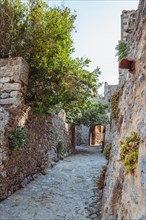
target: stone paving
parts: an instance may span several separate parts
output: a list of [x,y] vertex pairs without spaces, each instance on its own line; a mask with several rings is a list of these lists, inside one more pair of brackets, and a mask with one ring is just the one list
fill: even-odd
[[48,173],[44,176],[40,174],[37,179],[36,179],[24,188],[16,192],[8,198],[0,203],[0,220],[82,220],[91,219],[98,220],[97,215],[97,202],[96,187],[95,180],[99,172],[101,167],[105,162],[105,160],[102,154],[100,149],[98,147],[82,146],[78,146],[76,153],[66,158],[62,161],[56,164],[52,169],[48,169]]

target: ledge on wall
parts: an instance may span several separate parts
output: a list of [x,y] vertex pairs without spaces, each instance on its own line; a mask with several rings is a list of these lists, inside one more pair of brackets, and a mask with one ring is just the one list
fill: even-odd
[[119,62],[119,68],[122,69],[128,69],[130,73],[134,73],[133,72],[135,69],[135,60],[134,59],[126,58],[122,58]]

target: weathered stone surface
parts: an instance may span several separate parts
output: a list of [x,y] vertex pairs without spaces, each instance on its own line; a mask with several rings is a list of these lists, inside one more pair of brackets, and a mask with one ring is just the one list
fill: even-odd
[[[122,94],[119,100],[119,118],[111,123],[111,126],[109,132],[111,136],[112,144],[111,154],[107,170],[105,183],[105,187],[103,192],[102,205],[102,220],[115,220],[130,219],[134,220],[139,219],[145,219],[146,196],[146,189],[145,185],[146,181],[146,147],[145,149],[146,133],[145,124],[146,118],[145,111],[146,107],[145,92],[146,79],[143,73],[144,72],[143,67],[145,64],[146,52],[145,48],[146,42],[146,13],[145,15],[146,6],[145,1],[141,1],[138,9],[136,12],[132,11],[123,11],[124,16],[128,15],[126,22],[131,33],[121,36],[128,45],[128,57],[134,59],[136,62],[135,70],[131,73],[129,72],[124,76],[120,78],[125,80],[124,84],[119,83],[119,88],[122,89]],[[123,176],[119,176],[120,172],[120,169],[124,169],[123,164],[120,160],[119,162],[120,154],[120,142],[133,131],[137,132],[140,137],[139,149],[138,154],[138,163],[136,164],[136,168],[133,173],[124,174]],[[125,32],[125,27],[121,30]]]
[[84,144],[88,145],[89,143],[89,127],[82,125],[81,126],[81,143]]
[[[108,115],[110,121],[110,98],[113,94],[118,88],[118,85],[108,85],[107,81],[106,83],[105,81],[104,88],[104,96],[107,106],[108,104],[108,109],[105,111],[107,111],[107,115]],[[105,134],[105,139],[104,137],[105,141],[105,145],[107,143],[111,143],[112,141],[110,131],[111,133],[111,129],[109,124],[105,126],[106,133]]]
[[0,67],[6,66],[8,62],[8,59],[0,59]]
[[[11,70],[6,67],[8,66],[3,66],[1,67],[0,68],[0,76],[3,77],[12,77],[13,75],[14,74],[10,71]],[[1,60],[2,60],[2,59],[1,58]]]
[[11,97],[18,97],[22,96],[22,93],[18,91],[11,91],[10,94]]
[[10,95],[10,93],[6,92],[2,93],[1,92],[0,98],[4,99],[9,97]]
[[0,83],[6,83],[10,81],[10,77],[4,77],[0,78]]
[[140,160],[140,173],[141,171],[140,176],[141,184],[144,190],[145,195],[146,193],[146,155],[143,155]]
[[29,69],[28,65],[24,59],[20,57],[15,57],[17,58],[13,58],[1,59],[0,62],[0,76],[3,77],[11,77],[11,81],[12,80],[17,83],[23,83],[27,85],[28,83],[28,75]]
[[15,98],[8,98],[6,99],[0,99],[0,105],[5,105],[16,104],[18,100]]
[[142,215],[144,216],[142,216],[137,220],[146,220],[146,215]]
[[105,81],[104,88],[104,96],[107,103],[111,102],[110,101],[110,98],[113,93],[118,89],[118,85],[108,85],[107,81],[106,83]]
[[5,170],[1,172],[0,175],[5,178],[9,175],[8,174],[7,170]]
[[[19,59],[18,57],[16,63],[18,63],[19,68],[19,72],[18,70],[17,74],[14,74],[14,81],[17,82],[23,82],[26,86],[28,83],[28,79],[29,67],[27,63],[23,58],[19,57]],[[15,61],[14,64],[15,66]]]
[[29,117],[29,112],[30,114],[31,108],[27,106],[26,107],[24,112],[23,110],[23,114],[22,112],[21,116],[19,116],[18,122],[18,126],[23,127],[25,127],[25,125]]
[[81,126],[77,126],[79,125],[75,126],[75,135],[76,137],[75,142],[75,146],[82,144],[81,143],[81,132],[82,134],[81,130]]
[[1,91],[20,91],[21,89],[21,85],[18,83],[5,83],[2,88]]
[[[146,139],[146,127],[145,129],[146,121],[146,113],[144,113],[144,118],[143,116],[140,122],[138,122],[137,127],[138,130],[140,135],[141,139],[142,140]],[[142,110],[144,110],[144,107],[142,107]]]
[[[7,111],[2,107],[0,105],[0,134],[4,134],[6,125],[7,125],[9,119],[9,115],[8,111]],[[1,135],[0,143],[3,144],[1,143],[2,141],[2,137]]]
[[48,153],[48,160],[49,160],[52,165],[53,163],[54,162],[58,162],[57,153],[56,154],[56,149],[57,148],[53,147],[52,148],[48,150],[47,155]]
[[66,113],[63,109],[59,111],[61,112],[58,113],[58,117],[61,118],[65,123],[66,119]]

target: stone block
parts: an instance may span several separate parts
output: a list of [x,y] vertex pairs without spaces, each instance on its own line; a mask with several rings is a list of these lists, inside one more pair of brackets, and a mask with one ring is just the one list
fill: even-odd
[[24,188],[28,183],[28,181],[26,177],[21,183],[21,187]]
[[30,107],[28,107],[23,113],[19,119],[18,122],[18,126],[23,127],[24,127],[28,118],[29,113],[30,109]]
[[6,83],[10,81],[10,77],[4,77],[0,78],[0,83]]
[[145,216],[143,215],[137,220],[146,220],[146,214]]
[[0,164],[2,161],[3,157],[3,153],[0,153]]
[[10,96],[14,98],[15,97],[22,97],[22,93],[18,91],[11,91],[10,94]]
[[8,63],[8,59],[0,59],[0,67],[6,66]]
[[17,91],[21,90],[21,85],[18,83],[5,83],[2,88],[1,91]]
[[28,77],[29,67],[26,61],[21,57],[17,57],[15,58],[10,58],[4,59],[0,59],[0,76],[3,77],[11,77],[11,81],[12,80],[17,83],[23,83],[27,85],[28,83]]
[[10,95],[10,93],[5,92],[1,94],[0,97],[3,99],[8,98]]
[[1,99],[0,101],[0,105],[4,105],[15,104],[18,102],[16,98],[9,98],[5,99]]
[[18,57],[12,60],[13,70],[14,70],[13,73],[13,78],[14,82],[18,82],[21,83],[19,82],[23,83],[22,82],[27,85],[28,83],[28,79],[29,67],[26,61],[21,57]]
[[9,119],[9,114],[4,108],[0,106],[0,131],[4,131],[4,129]]
[[66,117],[66,113],[62,108],[58,114],[58,117],[64,121],[65,123]]
[[7,66],[4,66],[0,67],[0,76],[3,77],[8,77],[13,76],[13,72],[9,69],[8,68]]
[[146,181],[146,155],[143,155],[140,160],[140,170],[141,174],[140,178],[141,180],[141,184],[143,187],[145,195],[146,195],[146,183],[145,185]]
[[141,140],[144,140],[146,137],[146,131],[145,127],[146,123],[146,113],[137,124],[137,129],[140,135]]
[[138,204],[138,194],[136,189],[135,188],[131,188],[130,191],[130,197],[132,201],[136,204]]
[[5,170],[1,172],[0,175],[4,178],[5,178],[9,175],[8,174],[7,170]]

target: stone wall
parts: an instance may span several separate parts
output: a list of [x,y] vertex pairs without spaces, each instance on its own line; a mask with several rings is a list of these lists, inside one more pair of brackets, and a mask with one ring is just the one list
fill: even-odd
[[[122,94],[119,101],[119,112],[118,119],[112,121],[111,132],[112,146],[110,158],[107,169],[105,182],[105,186],[103,191],[102,206],[102,219],[105,220],[131,220],[142,220],[146,219],[146,98],[145,100],[146,94],[146,1],[141,0],[138,9],[135,14],[135,20],[132,12],[132,19],[129,18],[128,29],[130,30],[126,38],[128,45],[129,50],[128,55],[129,58],[133,58],[136,62],[135,70],[131,73],[127,72],[125,84],[121,87],[122,91]],[[119,144],[120,146],[120,141],[124,139],[127,136],[133,131],[137,132],[140,136],[139,152],[138,161],[135,171],[131,174],[132,173],[125,174],[125,171],[122,162],[119,161],[120,151]]]
[[75,125],[75,146],[79,146],[81,144],[81,140],[82,130],[80,125],[78,126],[79,125]]
[[[105,81],[104,88],[104,96],[106,104],[108,105],[108,109],[105,111],[107,111],[107,115],[108,115],[110,121],[110,99],[114,92],[118,89],[119,85],[110,85],[106,82]],[[105,132],[106,130],[105,134],[104,141],[105,144],[110,143],[111,143],[112,139],[111,138],[111,133],[110,135],[111,131],[111,127],[110,124],[107,124],[105,127]]]
[[[52,114],[48,114],[39,118],[31,113],[30,107],[25,105],[23,96],[27,89],[28,75],[29,69],[27,64],[22,58],[18,57],[18,58],[1,59],[0,62],[0,200],[4,199],[10,195],[15,191],[24,186],[36,177],[37,173],[41,172],[43,175],[47,172],[46,168],[52,167],[59,159],[63,159],[63,154],[58,157],[56,148],[59,141],[62,141],[64,144],[65,155],[71,153],[74,149],[74,127],[65,123],[65,114],[61,111],[58,117]],[[26,147],[14,151],[10,148],[7,137],[9,134],[17,125],[23,127],[27,134],[29,142]]]
[[[121,40],[119,41],[125,42],[127,45],[127,37],[130,32],[131,34],[131,29],[129,29],[129,24],[130,20],[134,25],[135,21],[136,11],[134,10],[130,11],[124,10],[123,12],[122,10],[121,21]],[[128,71],[123,69],[119,69],[119,84],[120,86],[124,85],[125,81],[126,81],[126,77],[128,73]]]
[[118,86],[119,85],[110,85],[106,82],[105,81],[104,88],[104,97],[107,104],[111,103],[110,102],[110,98],[113,93],[117,90]]
[[81,144],[89,145],[89,127],[82,125],[81,126]]

